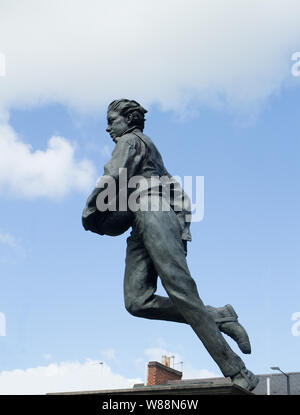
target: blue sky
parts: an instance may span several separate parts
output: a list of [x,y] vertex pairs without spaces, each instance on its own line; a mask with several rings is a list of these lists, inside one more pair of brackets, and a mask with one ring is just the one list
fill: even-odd
[[[299,311],[300,238],[299,151],[299,79],[291,74],[291,55],[300,49],[300,31],[293,19],[299,7],[294,1],[277,1],[273,16],[268,15],[268,1],[249,5],[249,17],[234,0],[228,7],[239,15],[245,24],[241,29],[222,6],[218,14],[214,3],[190,1],[193,13],[185,10],[181,23],[186,27],[193,26],[193,45],[189,36],[173,42],[165,24],[158,24],[152,43],[157,46],[160,34],[163,47],[151,49],[148,37],[140,36],[148,47],[147,68],[122,59],[124,53],[142,60],[145,52],[130,43],[140,28],[136,22],[122,40],[116,31],[103,41],[103,35],[90,10],[121,14],[119,2],[110,7],[90,0],[90,9],[86,10],[83,2],[65,3],[59,14],[49,6],[49,19],[28,32],[20,25],[19,45],[9,27],[10,20],[21,23],[14,14],[15,3],[3,2],[4,16],[0,49],[6,56],[6,77],[0,77],[0,128],[1,160],[0,177],[1,216],[0,227],[0,311],[6,317],[6,335],[0,337],[0,385],[5,384],[7,393],[13,393],[13,385],[21,393],[42,393],[46,391],[125,386],[144,377],[144,365],[150,360],[160,360],[162,354],[176,355],[175,363],[184,362],[185,377],[222,375],[190,327],[178,324],[134,318],[125,311],[123,299],[123,276],[127,233],[119,237],[103,237],[84,231],[81,225],[81,215],[85,202],[113,149],[113,144],[106,131],[106,107],[113,99],[125,96],[140,101],[148,110],[145,132],[157,145],[170,172],[179,176],[204,176],[205,189],[204,220],[191,226],[193,241],[189,244],[188,263],[201,297],[206,304],[217,306],[233,304],[250,336],[253,353],[243,358],[248,368],[257,373],[268,373],[273,364],[286,371],[299,371],[298,354],[300,338],[292,334],[292,314]],[[212,52],[216,44],[227,51],[222,74],[213,71],[219,59]],[[35,2],[27,0],[24,20],[28,25],[34,17]],[[182,11],[182,2],[177,1],[174,8],[174,19],[168,23],[171,34]],[[55,51],[49,40],[51,23],[62,40]],[[137,23],[146,12],[155,21],[145,2],[134,10]],[[72,38],[78,32],[77,37],[91,49],[69,49]],[[22,48],[25,44],[32,59],[23,61]],[[59,19],[65,12],[72,18],[63,26]],[[215,29],[228,28],[226,40]],[[85,11],[81,28],[75,25],[81,13]],[[205,23],[199,12],[208,13],[210,25]],[[48,64],[56,59],[60,66],[60,72]],[[75,75],[69,71],[76,61],[80,65]],[[31,41],[35,31],[40,31],[41,40]],[[254,37],[251,29],[253,22],[257,22],[257,32]],[[161,16],[167,16],[167,7],[161,6]],[[279,22],[286,29],[284,34],[278,32]],[[207,37],[206,48],[201,42],[203,32]],[[49,142],[50,137],[56,137],[53,148]],[[183,65],[180,51],[189,65]],[[239,353],[236,345],[229,340],[230,345]],[[174,60],[177,55],[178,65],[174,70]],[[240,59],[246,49],[248,58]],[[87,374],[92,384],[86,384]],[[39,50],[46,55],[36,56]],[[15,65],[20,69],[17,77]]]

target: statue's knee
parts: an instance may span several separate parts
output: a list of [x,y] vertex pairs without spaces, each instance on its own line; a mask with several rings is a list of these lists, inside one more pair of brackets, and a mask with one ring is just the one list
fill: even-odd
[[140,317],[142,315],[142,311],[141,307],[137,302],[131,301],[126,301],[125,306],[126,310],[132,315],[138,317]]

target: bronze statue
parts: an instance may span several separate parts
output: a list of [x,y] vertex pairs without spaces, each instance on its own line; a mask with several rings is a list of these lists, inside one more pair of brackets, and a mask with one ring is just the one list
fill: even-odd
[[[251,353],[249,338],[245,330],[238,321],[238,317],[231,304],[218,308],[204,305],[199,296],[195,282],[190,274],[186,260],[187,242],[191,240],[190,227],[190,209],[189,198],[165,168],[161,155],[150,138],[143,133],[146,110],[136,101],[126,99],[114,100],[109,106],[107,114],[108,131],[116,145],[111,160],[104,166],[104,174],[88,199],[82,218],[84,228],[101,235],[105,234],[114,236],[123,233],[131,227],[132,231],[127,241],[126,264],[124,286],[125,305],[128,312],[137,317],[171,321],[189,324],[219,367],[225,377],[230,377],[234,383],[248,390],[253,390],[258,382],[258,378],[246,368],[244,362],[230,347],[221,333],[224,333],[234,339],[243,353]],[[156,294],[158,275],[169,297],[164,297]],[[112,185],[110,189],[116,191],[114,197],[108,190],[111,181]],[[168,194],[163,190],[171,187],[172,191]],[[134,191],[129,181],[133,181],[136,186]],[[125,170],[127,176],[121,177]]]

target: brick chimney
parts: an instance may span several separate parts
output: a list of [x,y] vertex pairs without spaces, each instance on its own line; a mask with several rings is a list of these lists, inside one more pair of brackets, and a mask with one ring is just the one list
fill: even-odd
[[182,376],[182,372],[179,371],[169,367],[156,361],[152,361],[148,363],[148,381],[147,385],[149,386],[160,385],[165,383],[170,380],[181,380]]

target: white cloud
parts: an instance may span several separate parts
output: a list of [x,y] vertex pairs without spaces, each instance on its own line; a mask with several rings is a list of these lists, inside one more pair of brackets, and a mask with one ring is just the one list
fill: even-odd
[[18,245],[15,237],[12,235],[8,233],[1,233],[0,231],[0,243],[7,245],[12,248],[16,248]]
[[[139,378],[127,378],[119,374],[113,372],[106,362],[102,362],[87,358],[84,362],[76,361],[67,361],[51,363],[47,365],[30,368],[24,370],[18,369],[0,372],[0,395],[17,395],[42,394],[60,392],[68,392],[130,388],[137,383],[143,383],[145,379]],[[145,349],[143,358],[139,359],[138,365],[141,370],[141,375],[145,376],[145,365],[150,361],[155,360],[161,362],[161,355],[175,356],[175,363],[182,362],[181,354],[159,347]],[[222,376],[205,369],[197,369],[193,367],[185,360],[183,371],[183,379],[189,379],[217,377]],[[115,352],[113,349],[102,350],[102,355],[107,354],[108,358],[116,359]],[[48,360],[53,357],[48,353],[43,355],[44,359]],[[181,370],[181,366],[175,366],[176,369]]]
[[70,362],[51,363],[47,366],[41,366],[24,370],[17,369],[10,371],[4,371],[0,372],[0,394],[19,394],[23,395],[32,394],[42,394],[54,392],[64,392],[96,390],[124,388],[130,388],[136,383],[140,383],[142,379],[128,379],[120,375],[113,372],[108,365],[104,363],[100,367],[97,361],[88,359],[83,363],[78,361]]
[[113,98],[127,96],[139,99],[147,105],[156,101],[166,108],[177,109],[194,98],[206,103],[216,103],[223,100],[236,108],[263,100],[279,89],[285,80],[291,78],[291,54],[299,50],[300,28],[299,24],[300,4],[298,0],[235,0],[168,0],[153,2],[134,0],[107,2],[103,0],[28,0],[24,2],[13,0],[1,0],[0,27],[1,51],[6,57],[6,76],[0,79],[2,107],[26,106],[49,101],[59,101],[84,110],[104,108]]
[[[180,110],[183,114],[187,108],[192,112],[201,104],[217,106],[255,114],[261,103],[286,84],[298,84],[299,79],[292,76],[292,55],[299,50],[300,32],[299,18],[300,4],[298,0],[235,0],[168,0],[152,2],[133,0],[108,2],[103,0],[28,0],[21,2],[14,0],[1,0],[0,11],[0,25],[1,53],[6,57],[6,76],[0,78],[0,187],[20,196],[31,197],[41,196],[54,197],[61,196],[74,189],[86,189],[94,182],[92,165],[87,161],[74,161],[74,146],[63,137],[50,137],[47,150],[34,151],[19,139],[8,123],[11,108],[27,108],[46,103],[59,102],[84,112],[103,110],[113,98],[128,97],[139,100],[146,106],[156,103],[164,109]],[[103,147],[102,157],[109,157],[109,147]]]
[[[8,232],[2,231],[0,228],[0,243],[8,248],[5,255],[0,256],[0,263],[8,263],[12,261],[15,261],[17,258],[22,259],[26,259],[27,255],[26,250],[22,244],[22,243],[21,239],[16,237],[10,233]],[[1,251],[3,252],[3,246],[2,247]],[[0,159],[1,161],[1,157],[0,155]]]
[[91,186],[95,179],[95,174],[93,165],[88,160],[76,161],[74,156],[75,150],[74,146],[66,139],[62,137],[54,136],[49,139],[47,150],[42,150],[32,151],[30,145],[23,143],[12,128],[5,122],[0,125],[0,191],[5,191],[19,197],[26,197],[31,198],[39,196],[54,197],[60,197],[73,190],[85,190]]

